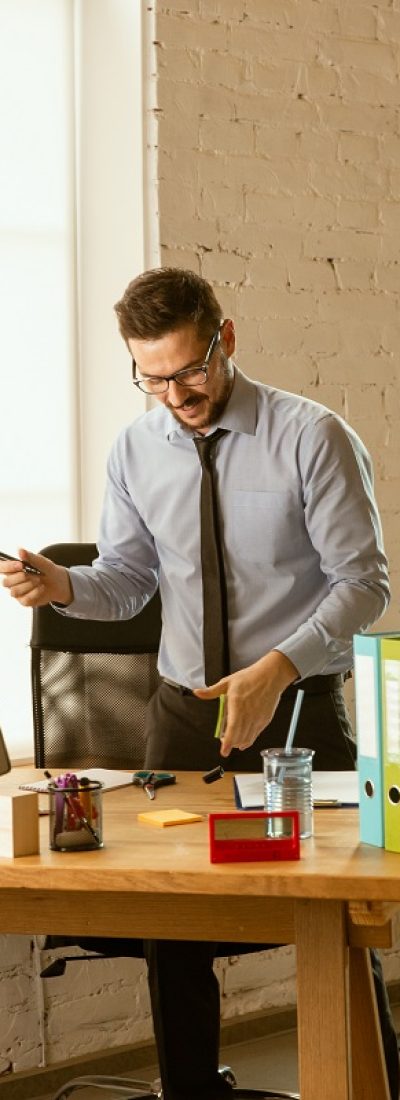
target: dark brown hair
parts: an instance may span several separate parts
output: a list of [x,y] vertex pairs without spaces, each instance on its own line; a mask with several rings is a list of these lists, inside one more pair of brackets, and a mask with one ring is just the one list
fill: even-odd
[[125,341],[131,338],[147,340],[157,339],[188,324],[194,324],[201,339],[211,336],[218,327],[223,317],[221,308],[209,283],[204,279],[190,270],[167,267],[162,267],[146,271],[130,282],[122,298],[114,307],[118,319],[120,332]]

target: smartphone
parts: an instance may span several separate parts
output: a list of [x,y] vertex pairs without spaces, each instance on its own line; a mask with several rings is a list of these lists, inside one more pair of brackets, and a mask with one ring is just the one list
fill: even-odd
[[[19,562],[22,566],[24,572],[28,574],[41,575],[41,571],[29,564],[24,562]],[[0,560],[20,561],[21,560],[12,555],[0,551]]]

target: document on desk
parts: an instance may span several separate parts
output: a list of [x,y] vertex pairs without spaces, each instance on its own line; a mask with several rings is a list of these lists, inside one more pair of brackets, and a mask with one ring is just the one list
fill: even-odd
[[[75,773],[80,777],[84,776],[92,780],[102,782],[104,790],[112,790],[121,787],[131,785],[132,781],[132,772],[127,771],[97,768],[88,768],[86,769],[78,768]],[[47,792],[51,778],[44,778],[43,780],[39,780],[19,785],[19,789],[33,791],[40,793]],[[53,778],[56,778],[58,773],[56,771]]]
[[[315,771],[312,778],[314,807],[319,808],[338,808],[359,806],[359,796],[358,775],[357,771]],[[264,809],[263,797],[264,783],[264,778],[262,773],[234,775],[234,790],[236,806],[240,809],[247,810]]]

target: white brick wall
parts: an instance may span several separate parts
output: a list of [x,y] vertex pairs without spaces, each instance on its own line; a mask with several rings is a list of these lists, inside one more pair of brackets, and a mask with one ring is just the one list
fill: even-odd
[[43,1018],[40,989],[38,985],[36,963],[32,941],[27,937],[0,935],[0,1074],[10,1071],[24,1070],[41,1065],[43,1056],[42,1037]]
[[[116,958],[92,962],[74,962],[69,964],[64,976],[44,981],[44,1038],[46,1054],[46,1064],[53,1064],[68,1058],[72,1052],[77,1056],[98,1050],[140,1042],[152,1037],[152,1025],[145,964],[141,960]],[[43,963],[54,956],[46,952],[42,955]]]
[[399,625],[400,571],[397,558],[399,499],[398,391],[400,319],[399,315],[400,137],[399,128],[400,14],[391,0],[342,3],[338,0],[194,0],[190,3],[159,1],[155,4],[158,73],[159,219],[162,262],[193,267],[215,283],[225,310],[237,320],[238,362],[256,377],[320,400],[347,417],[369,446],[375,463],[377,493],[391,565],[393,600],[383,624],[390,630]]
[[[214,282],[226,312],[237,320],[238,363],[255,377],[320,400],[348,418],[371,450],[392,575],[393,601],[384,623],[387,629],[399,628],[400,568],[398,563],[400,490],[399,389],[400,316],[399,311],[400,143],[399,78],[400,11],[396,0],[250,0],[148,0],[155,9],[157,67],[158,189],[161,262],[192,267]],[[0,1071],[9,1064],[17,1070],[41,1064],[43,1031],[45,1062],[53,1063],[68,1056],[150,1037],[151,1027],[144,965],[134,960],[82,964],[46,984],[43,1009],[29,940],[0,936],[0,1014],[1,1030]],[[295,1001],[295,961],[293,948],[218,962],[224,1018]],[[390,980],[400,978],[399,953],[385,955],[385,973]]]

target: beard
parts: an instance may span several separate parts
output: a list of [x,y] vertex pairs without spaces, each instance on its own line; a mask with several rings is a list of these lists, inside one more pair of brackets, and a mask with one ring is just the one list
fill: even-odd
[[[222,398],[213,402],[208,401],[202,417],[200,421],[196,423],[196,428],[204,428],[209,427],[218,421],[224,410],[227,403],[228,397]],[[180,413],[180,410],[167,403],[167,408],[169,409],[176,421],[185,427],[190,427],[190,423],[186,420],[185,416]]]
[[[226,359],[221,372],[221,384],[219,392],[214,400],[204,394],[205,400],[200,393],[190,393],[185,401],[192,409],[198,404],[204,403],[204,411],[200,421],[196,423],[196,430],[210,427],[219,420],[226,406],[232,391],[233,381],[233,371],[231,365]],[[172,414],[176,421],[184,427],[190,428],[190,423],[185,418],[184,411],[182,415],[178,406],[178,409],[168,402],[166,402],[166,406]]]

